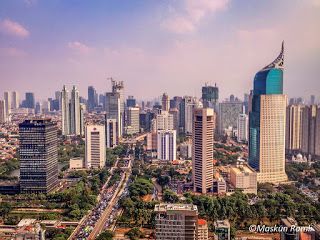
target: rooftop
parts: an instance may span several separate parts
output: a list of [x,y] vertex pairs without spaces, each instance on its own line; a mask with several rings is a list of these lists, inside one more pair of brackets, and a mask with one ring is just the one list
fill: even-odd
[[230,226],[230,224],[228,220],[218,220],[214,222],[215,229],[216,228],[229,228]]
[[198,219],[198,225],[207,225],[207,221],[203,219]]
[[192,204],[162,204],[164,203],[155,205],[155,211],[161,211],[159,212],[166,211],[198,211],[197,206]]
[[239,174],[237,173],[253,173],[255,172],[252,168],[245,164],[241,164],[236,166],[231,167],[231,171],[232,169],[235,173]]

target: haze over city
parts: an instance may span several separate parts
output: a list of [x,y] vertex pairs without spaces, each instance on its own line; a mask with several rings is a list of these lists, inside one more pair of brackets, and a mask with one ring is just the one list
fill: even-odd
[[111,87],[107,77],[125,81],[127,94],[150,99],[159,96],[163,91],[171,95],[192,95],[200,97],[200,88],[207,82],[219,85],[222,100],[232,93],[241,97],[252,88],[254,74],[275,58],[279,51],[281,42],[285,41],[285,59],[284,92],[291,97],[309,97],[311,93],[316,95],[320,87],[319,74],[320,52],[320,13],[320,4],[319,0],[247,1],[222,0],[212,1],[208,0],[148,1],[107,1],[43,1],[37,0],[13,1],[0,2],[0,54],[1,90],[33,91],[38,99],[45,99],[57,90],[61,90],[63,84],[78,86],[81,95],[86,95],[87,85],[94,85],[101,94]]

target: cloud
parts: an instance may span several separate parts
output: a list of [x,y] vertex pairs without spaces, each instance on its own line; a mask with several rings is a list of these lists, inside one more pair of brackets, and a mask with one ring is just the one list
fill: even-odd
[[23,2],[28,6],[32,6],[36,4],[37,2],[37,0],[24,0]]
[[10,47],[6,48],[0,48],[0,56],[9,57],[23,57],[27,55],[28,54],[24,51],[16,48]]
[[28,30],[20,24],[9,19],[6,19],[0,22],[0,32],[3,34],[23,38],[28,37],[30,34]]
[[182,9],[177,10],[170,6],[170,13],[168,17],[161,22],[161,26],[167,29],[172,32],[180,34],[193,32],[202,19],[209,15],[211,15],[219,11],[225,10],[228,6],[229,0],[184,0],[183,4]]
[[76,53],[78,54],[82,54],[85,55],[90,53],[90,52],[94,49],[90,47],[85,44],[78,41],[68,42],[68,47]]

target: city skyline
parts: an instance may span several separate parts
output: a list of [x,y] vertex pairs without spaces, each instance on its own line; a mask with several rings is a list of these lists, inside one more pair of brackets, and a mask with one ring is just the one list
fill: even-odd
[[[57,1],[50,2],[30,1],[2,1],[0,15],[0,56],[3,90],[15,90],[19,92],[32,91],[38,99],[46,99],[65,84],[78,86],[81,96],[86,96],[87,86],[94,86],[100,94],[110,88],[107,78],[111,76],[118,80],[124,81],[126,85],[126,95],[143,96],[149,99],[166,91],[169,96],[180,95],[191,95],[200,97],[200,89],[206,81],[212,84],[217,83],[223,100],[232,93],[240,97],[249,92],[254,73],[262,67],[260,63],[272,60],[281,41],[285,39],[286,49],[286,71],[284,92],[290,96],[299,96],[308,97],[320,88],[317,73],[320,45],[317,40],[320,32],[315,23],[320,21],[317,11],[320,6],[319,1],[288,1],[248,2],[244,4],[230,0],[200,0],[162,1],[134,2],[126,1],[121,6],[114,1],[99,2],[94,4],[82,2],[67,2]],[[44,80],[46,81],[45,87],[40,87]],[[267,7],[274,11],[264,11]]]

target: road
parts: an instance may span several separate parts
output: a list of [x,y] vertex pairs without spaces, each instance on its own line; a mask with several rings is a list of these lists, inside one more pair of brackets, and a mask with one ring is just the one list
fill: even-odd
[[80,234],[82,230],[86,227],[87,223],[97,207],[101,204],[101,200],[107,190],[107,187],[112,175],[113,175],[114,170],[117,168],[119,158],[117,160],[112,168],[111,167],[110,173],[111,173],[109,177],[106,182],[102,188],[98,197],[97,196],[97,201],[98,201],[97,205],[93,211],[89,211],[79,222],[78,226],[76,228],[69,237],[68,240],[83,239],[83,238],[78,236],[82,234]]
[[131,174],[132,173],[125,173],[122,177],[122,178],[118,187],[104,212],[103,213],[101,217],[96,224],[90,235],[88,239],[91,240],[95,239],[104,229],[106,224],[109,219],[111,213],[115,206],[118,202],[123,192]]

